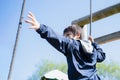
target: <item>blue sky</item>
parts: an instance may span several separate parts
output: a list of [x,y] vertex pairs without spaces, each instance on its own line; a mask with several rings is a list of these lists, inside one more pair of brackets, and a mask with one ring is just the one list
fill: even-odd
[[[26,17],[29,11],[33,12],[37,19],[41,24],[45,24],[51,27],[57,34],[62,35],[62,30],[63,32],[64,28],[71,24],[72,21],[76,19],[80,18],[89,14],[89,0],[26,0],[26,3],[24,13],[23,24],[20,33],[19,42],[17,47],[17,51],[15,59],[13,72],[12,76],[12,80],[26,80],[37,70],[39,65],[45,60],[49,60],[57,62],[66,62],[66,60],[64,56],[52,47],[46,42],[46,40],[40,38],[38,34],[33,30],[27,28],[31,25],[25,24],[24,20],[28,18]],[[13,49],[14,44],[19,20],[22,3],[24,1],[20,0],[10,0],[4,1],[6,0],[1,0],[0,3],[0,27],[1,25],[0,34],[1,38],[0,39],[0,80],[6,80],[7,78],[10,63],[12,55]],[[114,15],[106,18],[92,23],[92,35],[94,38],[102,36],[113,32],[120,31],[120,14],[116,14]],[[107,55],[106,62],[109,62],[114,61],[119,64],[120,64],[119,56],[120,56],[119,50],[120,44],[120,40],[118,40],[106,44],[100,45],[106,53]],[[94,0],[93,3],[92,7],[93,5],[92,11],[95,12],[102,9],[120,2],[120,0]]]

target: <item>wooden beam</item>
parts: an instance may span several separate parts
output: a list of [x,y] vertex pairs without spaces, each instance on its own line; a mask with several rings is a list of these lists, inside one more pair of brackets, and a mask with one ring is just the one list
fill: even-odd
[[[120,12],[120,3],[119,3],[117,4],[116,4],[107,8],[104,9],[96,12],[92,14],[92,22],[105,18],[112,15]],[[72,21],[72,24],[79,24],[77,25],[82,26],[86,24],[90,23],[90,15],[87,15],[87,16],[80,18],[76,20]]]
[[100,37],[96,38],[95,37],[95,42],[97,42],[99,44],[103,44],[116,40],[120,39],[120,31],[116,32]]

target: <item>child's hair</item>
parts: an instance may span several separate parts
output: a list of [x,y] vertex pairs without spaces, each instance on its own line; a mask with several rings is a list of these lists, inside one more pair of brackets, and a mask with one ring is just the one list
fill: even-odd
[[71,35],[75,36],[75,30],[72,26],[68,26],[68,27],[64,29],[63,34],[64,36],[66,33],[66,36],[70,36]]
[[74,36],[77,34],[81,34],[81,27],[80,27],[76,25],[71,25],[73,26],[68,26],[68,27],[64,29],[63,34],[63,35],[67,34],[67,36],[73,35]]

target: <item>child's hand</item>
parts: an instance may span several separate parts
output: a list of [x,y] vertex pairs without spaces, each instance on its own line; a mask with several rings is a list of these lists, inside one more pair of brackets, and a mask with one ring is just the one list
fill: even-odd
[[31,29],[35,29],[36,30],[40,28],[40,24],[36,19],[34,15],[30,12],[29,13],[27,17],[31,19],[32,20],[25,20],[26,23],[29,23],[33,26],[29,27]]
[[94,43],[94,40],[91,35],[90,37],[89,35],[88,39],[92,42],[90,43]]

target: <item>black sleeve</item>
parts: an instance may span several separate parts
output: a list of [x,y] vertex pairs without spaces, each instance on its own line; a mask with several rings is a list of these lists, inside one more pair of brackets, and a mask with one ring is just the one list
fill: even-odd
[[40,27],[41,28],[35,31],[39,34],[40,34],[41,37],[45,39],[55,48],[59,51],[63,53],[65,55],[66,55],[65,52],[66,54],[66,49],[68,42],[69,44],[70,39],[63,37],[65,36],[60,36],[55,33],[51,28],[45,25],[41,24]]
[[105,60],[106,57],[104,52],[103,51],[99,46],[97,43],[92,43],[92,44],[96,50],[97,58],[97,62],[101,62]]

